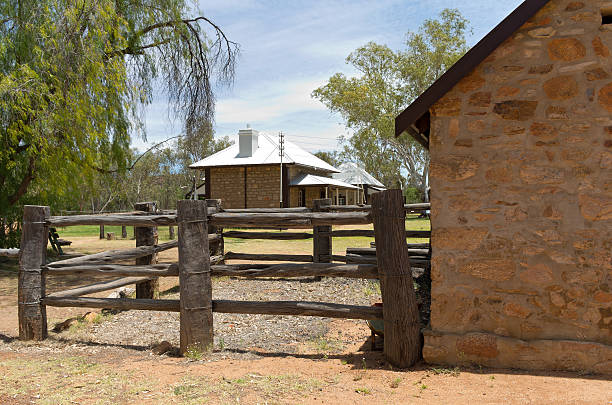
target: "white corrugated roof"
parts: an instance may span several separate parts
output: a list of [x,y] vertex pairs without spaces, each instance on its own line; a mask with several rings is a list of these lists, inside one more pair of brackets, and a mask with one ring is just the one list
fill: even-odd
[[[262,165],[273,164],[280,164],[280,160],[278,142],[274,137],[264,133],[259,133],[258,144],[258,148],[252,156],[246,157],[239,157],[239,145],[237,141],[231,146],[208,157],[189,166],[191,168],[200,168],[222,166]],[[285,145],[283,157],[283,163],[295,164],[319,169],[336,174],[339,170],[293,143],[289,141],[285,140]]]
[[352,162],[347,162],[339,166],[340,173],[334,173],[333,178],[340,180],[344,182],[357,185],[361,184],[379,187],[384,189],[386,187],[384,185],[358,165]]
[[336,179],[308,174],[302,174],[290,180],[290,186],[334,186],[338,187],[354,189],[358,189],[358,187],[352,185]]

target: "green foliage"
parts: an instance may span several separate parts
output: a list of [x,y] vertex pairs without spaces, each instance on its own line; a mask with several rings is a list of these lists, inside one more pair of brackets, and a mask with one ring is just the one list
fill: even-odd
[[410,186],[425,191],[429,160],[427,152],[422,146],[406,135],[395,139],[393,119],[467,51],[465,36],[468,21],[456,10],[445,9],[440,15],[438,20],[426,20],[417,33],[408,33],[405,51],[395,51],[386,46],[371,42],[357,49],[345,59],[359,74],[355,77],[347,77],[340,73],[333,75],[325,85],[315,90],[312,95],[326,105],[331,111],[339,113],[354,134],[351,138],[342,140],[345,146],[341,158],[361,162],[365,169],[389,187],[401,187]]
[[406,203],[410,204],[411,203],[419,203],[423,201],[423,196],[422,192],[418,188],[408,186],[410,187],[406,187],[403,191],[404,195],[406,198]]
[[335,151],[319,151],[314,153],[315,157],[316,156],[327,163],[335,167],[337,167],[342,163],[342,159],[339,152]]
[[[163,84],[176,114],[184,122],[187,139],[196,137],[212,118],[214,105],[212,77],[217,77],[223,82],[231,80],[237,47],[211,22],[203,17],[189,18],[193,11],[185,0],[174,0],[130,2],[109,0],[22,0],[0,2],[0,156],[0,215],[4,223],[0,231],[0,245],[15,245],[8,226],[26,201],[50,205],[64,205],[76,199],[87,200],[85,193],[105,182],[117,183],[117,179],[99,178],[98,173],[124,173],[134,158],[129,146],[132,134],[144,135],[141,117],[141,108],[152,100],[154,82]],[[207,35],[205,28],[212,29],[212,35]]]

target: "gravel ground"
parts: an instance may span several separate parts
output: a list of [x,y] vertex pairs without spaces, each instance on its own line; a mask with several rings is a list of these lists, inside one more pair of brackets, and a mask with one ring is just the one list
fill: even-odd
[[[214,313],[215,349],[211,359],[218,358],[234,357],[243,359],[257,357],[257,352],[296,353],[301,345],[313,342],[325,335],[328,329],[329,318],[298,316],[251,315]],[[372,281],[354,279],[326,278],[319,282],[314,282],[312,278],[251,280],[232,278],[213,279],[213,298],[256,301],[291,300],[328,302],[357,305],[367,305],[380,300],[380,296]],[[179,344],[179,314],[168,312],[138,311],[126,311],[115,314],[99,324],[95,324],[78,332],[68,331],[58,334],[58,338],[81,341],[87,340],[99,344],[103,344],[148,348],[164,340],[169,342],[176,348]],[[175,287],[162,295],[163,299],[179,299]]]

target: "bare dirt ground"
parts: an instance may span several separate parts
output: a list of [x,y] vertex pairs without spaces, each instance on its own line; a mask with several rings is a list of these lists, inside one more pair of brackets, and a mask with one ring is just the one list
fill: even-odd
[[[612,380],[610,376],[581,375],[576,373],[546,373],[470,368],[452,369],[422,364],[410,370],[394,370],[385,363],[381,352],[370,350],[370,332],[364,322],[307,317],[215,314],[215,344],[212,353],[192,353],[189,359],[175,356],[179,338],[178,314],[134,311],[98,315],[93,322],[77,322],[70,328],[59,333],[50,332],[48,341],[40,343],[20,342],[17,338],[16,277],[15,262],[5,261],[0,264],[0,404],[129,404],[199,404],[203,403],[282,404],[360,404],[447,403],[612,404]],[[327,279],[315,284],[311,279],[258,281],[222,278],[214,280],[214,297],[250,300],[309,300],[368,305],[379,300],[379,292],[373,283],[355,280]],[[227,250],[246,252],[308,252],[309,244],[255,243],[243,242],[228,246]],[[133,241],[101,241],[93,237],[73,238],[73,250],[89,252],[133,246]],[[83,315],[85,310],[74,308],[48,308],[49,326],[73,316]],[[54,291],[92,281],[65,277],[61,281],[49,280],[48,291]],[[176,278],[165,278],[161,282],[162,298],[173,298],[177,295]],[[151,348],[163,340],[170,342],[175,348],[160,356],[153,354]],[[176,261],[176,250],[162,253],[160,261]]]

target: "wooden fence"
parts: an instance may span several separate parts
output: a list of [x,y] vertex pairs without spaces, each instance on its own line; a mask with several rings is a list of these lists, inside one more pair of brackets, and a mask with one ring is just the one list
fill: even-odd
[[[19,273],[19,290],[18,297],[20,338],[26,340],[43,340],[47,334],[46,306],[152,310],[180,312],[180,351],[184,354],[192,345],[206,351],[213,343],[212,312],[256,314],[319,316],[337,318],[366,319],[383,319],[385,327],[384,352],[389,362],[397,367],[409,367],[420,358],[420,325],[410,266],[404,219],[406,210],[399,189],[374,194],[372,208],[346,211],[330,204],[331,200],[317,200],[315,209],[223,210],[217,200],[199,201],[179,200],[177,212],[157,213],[152,207],[141,206],[140,211],[132,214],[102,215],[50,216],[49,207],[25,206]],[[375,307],[314,302],[290,301],[255,302],[251,301],[212,300],[211,276],[270,277],[345,277],[381,280],[383,307]],[[137,248],[110,251],[48,263],[45,256],[48,228],[73,225],[119,225],[136,227]],[[313,255],[273,255],[224,252],[224,237],[252,239],[313,239]],[[332,236],[348,236],[345,232],[352,232],[349,236],[375,236],[376,258],[374,263],[333,263]],[[50,294],[45,293],[45,277],[68,274],[95,274],[111,275],[119,278]],[[179,276],[179,300],[157,299],[157,277]],[[129,284],[137,284],[137,298],[92,298],[85,295],[117,288]],[[223,227],[256,228],[311,228],[313,233],[224,231]],[[178,226],[178,240],[157,245],[156,230],[157,226]],[[155,264],[155,256],[158,252],[178,247],[178,263]],[[374,223],[374,231],[332,231],[332,225],[356,225]],[[222,264],[225,259],[292,262],[275,264],[256,263]],[[115,263],[136,260],[134,265]]]

